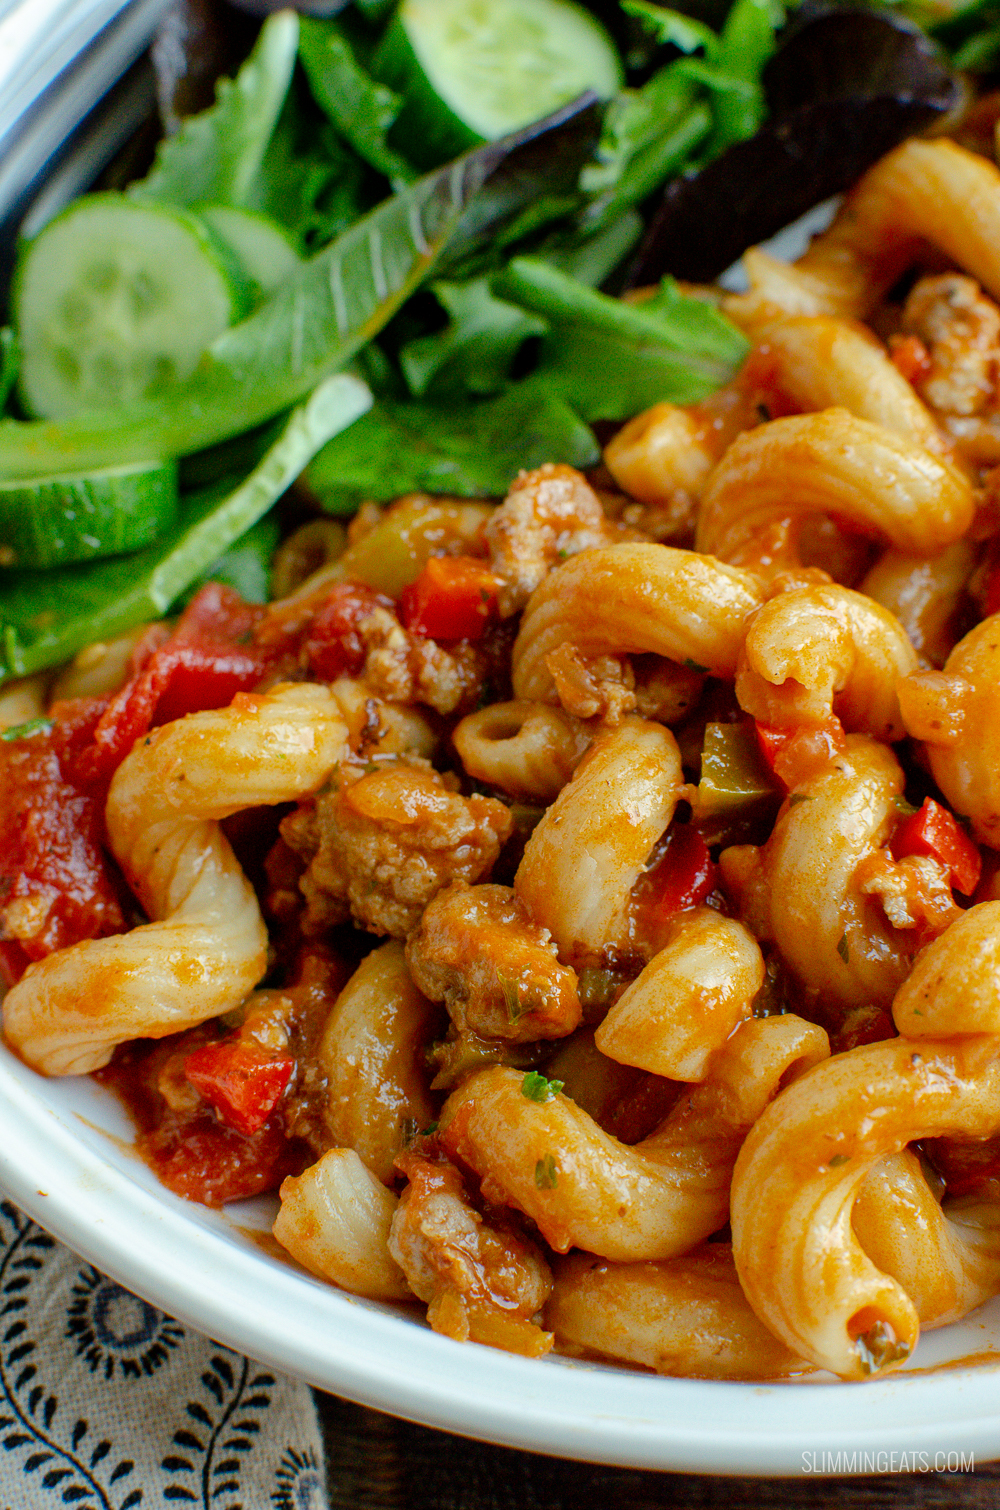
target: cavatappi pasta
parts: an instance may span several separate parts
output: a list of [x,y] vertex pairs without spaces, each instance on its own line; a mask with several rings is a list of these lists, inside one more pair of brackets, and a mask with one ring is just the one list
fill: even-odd
[[422,1302],[436,1331],[533,1356],[555,1349],[703,1378],[778,1379],[818,1370],[857,1380],[901,1366],[925,1328],[949,1324],[1000,1289],[1000,455],[1000,171],[949,140],[909,141],[872,169],[794,267],[748,253],[749,291],[723,300],[754,346],[735,382],[691,410],[661,403],[617,430],[592,477],[554,463],[517,477],[501,503],[412,496],[339,525],[310,522],[279,549],[276,602],[257,608],[210,584],[179,619],[85,651],[68,668],[0,690],[0,941],[6,1043],[43,1075],[97,1072],[136,1110],[139,1150],[172,1190],[212,1203],[277,1191],[276,1239],[309,1272],[374,1300]]

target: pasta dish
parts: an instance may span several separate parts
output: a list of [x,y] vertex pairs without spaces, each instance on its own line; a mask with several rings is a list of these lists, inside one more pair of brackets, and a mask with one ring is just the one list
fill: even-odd
[[748,252],[749,291],[693,290],[734,320],[753,348],[734,380],[695,405],[656,404],[615,430],[592,471],[552,462],[518,474],[501,503],[416,493],[362,508],[349,525],[311,518],[278,547],[273,601],[259,606],[209,582],[180,616],[86,648],[54,676],[42,672],[0,688],[0,906],[6,1042],[42,1076],[97,1073],[132,1107],[141,1154],[172,1191],[213,1205],[276,1190],[275,1238],[300,1265],[352,1293],[384,1301],[420,1301],[437,1332],[534,1357],[554,1349],[693,1377],[776,1380],[816,1369],[859,1380],[900,1366],[924,1329],[947,1325],[1000,1291],[1000,524],[1000,171],[985,157],[940,137],[906,141],[868,171],[797,264]]

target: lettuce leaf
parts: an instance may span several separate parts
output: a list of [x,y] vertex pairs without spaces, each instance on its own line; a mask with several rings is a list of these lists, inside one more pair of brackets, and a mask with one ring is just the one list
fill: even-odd
[[292,413],[277,439],[250,474],[234,488],[222,482],[182,501],[180,522],[161,542],[138,553],[42,572],[24,572],[0,588],[0,683],[62,662],[93,641],[112,638],[145,621],[160,617],[200,574],[219,571],[223,554],[274,505],[318,450],[341,428],[351,426],[370,404],[372,395],[357,379],[341,373],[318,386],[306,403]]
[[361,67],[347,38],[334,21],[303,17],[300,21],[299,55],[314,97],[337,131],[370,166],[388,178],[410,183],[416,176],[415,168],[403,156],[388,145],[387,134],[399,111],[402,98],[385,85],[376,81]]
[[0,475],[25,478],[91,466],[188,454],[255,426],[299,400],[327,374],[345,366],[387,322],[434,267],[446,246],[467,250],[535,197],[554,150],[577,172],[589,142],[589,124],[580,126],[581,106],[576,102],[523,132],[477,148],[384,201],[296,271],[249,318],[219,334],[190,378],[158,396],[121,409],[81,414],[60,423],[0,421]]
[[267,18],[252,53],[233,80],[219,80],[216,105],[187,119],[176,134],[160,143],[153,167],[145,179],[132,186],[129,192],[137,197],[158,199],[183,207],[212,203],[241,207],[248,205],[256,177],[285,101],[293,75],[299,39],[298,19],[294,11],[282,11]]
[[302,481],[306,490],[327,513],[351,513],[365,497],[384,502],[405,493],[424,490],[466,497],[503,496],[519,469],[559,460],[580,468],[595,463],[600,451],[590,431],[560,398],[529,379],[512,387],[499,398],[459,405],[380,400],[363,418],[333,439],[308,467]]
[[495,294],[547,318],[551,332],[543,339],[534,378],[567,401],[585,420],[622,420],[661,400],[683,403],[697,402],[730,378],[750,348],[745,336],[709,304],[682,295],[672,281],[666,279],[655,298],[642,305],[627,304],[589,288],[538,258],[515,258],[507,269],[490,280]]

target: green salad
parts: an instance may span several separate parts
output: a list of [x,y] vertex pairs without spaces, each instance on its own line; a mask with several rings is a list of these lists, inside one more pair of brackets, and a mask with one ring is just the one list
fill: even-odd
[[[337,515],[417,489],[468,497],[502,496],[519,468],[555,460],[586,468],[601,455],[594,424],[625,419],[655,401],[696,402],[730,378],[748,350],[745,338],[711,305],[664,277],[640,305],[611,296],[645,231],[642,211],[665,186],[754,140],[769,112],[762,77],[786,18],[779,0],[736,0],[720,27],[643,0],[620,0],[615,40],[592,9],[564,0],[356,0],[333,20],[274,13],[234,79],[219,81],[215,103],[161,142],[149,173],[121,191],[83,195],[20,249],[0,355],[0,682],[58,664],[84,646],[165,613],[197,583],[215,574],[260,597],[276,530],[261,522],[296,479],[316,511]],[[987,55],[992,15],[983,4],[954,44]]]

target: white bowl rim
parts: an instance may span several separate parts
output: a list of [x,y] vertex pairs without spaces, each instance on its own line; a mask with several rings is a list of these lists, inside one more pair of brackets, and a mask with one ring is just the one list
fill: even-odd
[[549,1454],[630,1467],[721,1474],[778,1474],[887,1471],[930,1465],[951,1467],[958,1456],[973,1454],[979,1462],[1000,1454],[1000,1368],[984,1363],[906,1374],[866,1384],[741,1384],[674,1379],[560,1359],[538,1362],[443,1338],[390,1309],[358,1301],[263,1253],[237,1227],[163,1191],[138,1163],[86,1129],[59,1082],[42,1081],[0,1046],[0,1183],[29,1215],[104,1272],[194,1328],[277,1369],[365,1405],[458,1434]]

